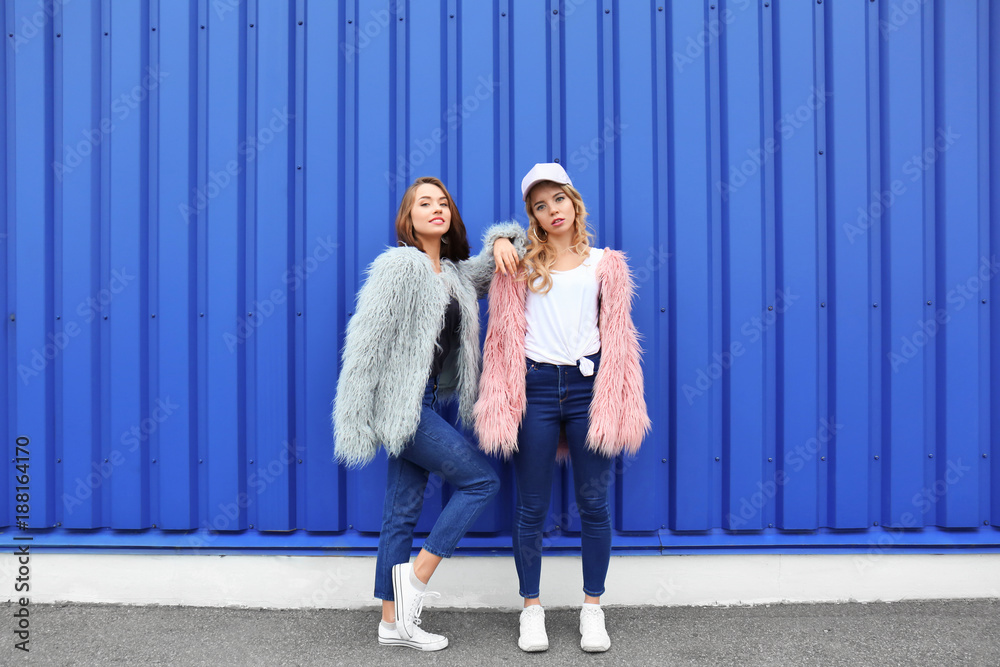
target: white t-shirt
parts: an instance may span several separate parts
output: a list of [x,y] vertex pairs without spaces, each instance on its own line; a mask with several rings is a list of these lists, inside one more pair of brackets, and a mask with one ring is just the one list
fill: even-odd
[[528,289],[526,301],[526,327],[525,350],[526,356],[536,362],[564,365],[578,365],[582,357],[592,355],[600,351],[600,338],[598,326],[598,307],[599,285],[596,270],[597,265],[604,253],[603,249],[591,248],[588,256],[581,265],[571,270],[551,272],[552,288],[545,294],[538,294]]

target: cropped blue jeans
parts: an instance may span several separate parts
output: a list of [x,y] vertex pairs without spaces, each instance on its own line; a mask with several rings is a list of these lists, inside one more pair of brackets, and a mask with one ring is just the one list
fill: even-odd
[[438,378],[431,375],[425,388],[420,421],[416,433],[398,457],[388,456],[386,491],[376,565],[375,596],[384,600],[394,600],[391,571],[395,564],[409,562],[415,527],[421,512],[429,474],[433,471],[453,487],[453,492],[423,545],[423,549],[442,558],[450,558],[457,544],[499,489],[499,479],[486,456],[440,415],[441,405],[438,400]]

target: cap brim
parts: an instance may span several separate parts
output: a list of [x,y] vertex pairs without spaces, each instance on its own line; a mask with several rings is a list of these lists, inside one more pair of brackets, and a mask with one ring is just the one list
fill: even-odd
[[572,185],[568,182],[561,182],[553,180],[549,178],[540,178],[531,182],[527,187],[523,188],[523,195],[522,197],[523,201],[527,201],[527,197],[530,193],[533,188],[537,185],[544,182],[551,182],[557,185]]

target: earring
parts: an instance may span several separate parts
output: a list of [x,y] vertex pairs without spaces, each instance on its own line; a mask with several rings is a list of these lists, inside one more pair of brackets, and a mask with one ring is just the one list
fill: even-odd
[[546,235],[544,239],[540,237],[537,230],[532,229],[532,231],[537,239],[540,241],[538,242],[544,243],[547,241],[547,237],[548,233],[546,231],[545,233]]
[[447,236],[442,236],[441,241],[442,244],[448,244],[449,242]]

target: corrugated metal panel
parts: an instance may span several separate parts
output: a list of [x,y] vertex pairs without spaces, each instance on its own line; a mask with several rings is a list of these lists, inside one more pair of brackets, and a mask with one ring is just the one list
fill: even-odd
[[[985,0],[841,2],[526,0],[461,1],[167,0],[44,3],[16,0],[4,4],[0,122],[3,147],[3,360],[7,381],[0,389],[0,425],[13,463],[0,480],[5,538],[14,533],[15,437],[30,437],[30,526],[40,529],[35,544],[61,548],[357,549],[375,547],[381,514],[385,459],[351,473],[332,464],[329,418],[344,331],[365,266],[393,239],[392,221],[403,187],[420,174],[438,175],[450,186],[474,237],[492,220],[523,215],[518,179],[535,161],[565,163],[588,203],[599,242],[628,251],[640,287],[633,317],[645,338],[647,394],[655,429],[637,458],[623,462],[614,494],[617,549],[767,549],[996,547],[1000,500],[1000,337],[1000,310],[991,298],[1000,247],[1000,13]],[[498,462],[506,487],[462,546],[491,549],[509,547],[512,475]],[[560,472],[550,518],[552,547],[572,549],[579,526],[565,470]],[[432,481],[419,528],[427,531],[450,492]]]

